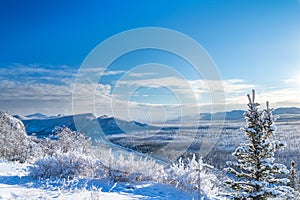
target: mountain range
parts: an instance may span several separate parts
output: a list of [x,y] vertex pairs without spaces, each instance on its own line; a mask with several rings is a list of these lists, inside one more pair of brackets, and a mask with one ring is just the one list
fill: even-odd
[[[26,132],[30,135],[34,134],[41,137],[53,134],[56,127],[67,127],[74,131],[91,132],[91,134],[97,134],[101,135],[103,133],[107,135],[112,134],[121,133],[125,132],[129,130],[137,130],[153,128],[152,126],[135,121],[127,121],[118,119],[113,117],[109,117],[105,115],[97,118],[91,113],[74,115],[65,116],[61,115],[48,117],[48,116],[38,113],[34,114],[28,115],[24,117],[17,115],[13,116],[22,121],[26,129]],[[98,130],[100,126],[102,130]],[[82,130],[77,130],[79,128]]]
[[[26,131],[29,135],[34,134],[41,137],[46,136],[53,134],[56,127],[67,127],[73,130],[81,131],[91,136],[97,134],[98,136],[103,134],[108,135],[122,133],[127,132],[147,130],[160,129],[160,128],[146,124],[135,121],[127,121],[104,115],[99,117],[95,117],[94,115],[89,113],[87,114],[70,115],[66,116],[60,114],[56,116],[47,116],[43,114],[39,113],[35,113],[30,115],[24,116],[15,115],[15,117],[22,121],[26,129]],[[201,121],[214,120],[222,120],[225,116],[225,120],[244,120],[243,116],[244,110],[232,110],[232,111],[212,113],[202,113],[197,116],[191,117],[192,116],[179,117],[175,119],[167,121],[167,124],[177,124],[179,125],[183,118],[187,121],[189,120],[196,119]],[[292,107],[287,108],[279,108],[274,110],[272,114],[280,116],[279,121],[291,121],[300,120],[300,108]],[[169,127],[164,127],[165,129]]]
[[[186,116],[175,118],[177,119],[168,120],[168,123],[172,124],[177,123],[178,123],[183,119],[186,121],[198,119],[196,120],[221,120],[225,119],[226,120],[244,120],[243,114],[247,111],[243,110],[233,110],[231,111],[224,112],[210,113],[200,113],[199,115],[195,116]],[[273,115],[277,115],[281,118],[277,119],[280,121],[293,120],[300,120],[300,108],[294,107],[288,107],[286,108],[280,108],[276,109],[273,111]]]

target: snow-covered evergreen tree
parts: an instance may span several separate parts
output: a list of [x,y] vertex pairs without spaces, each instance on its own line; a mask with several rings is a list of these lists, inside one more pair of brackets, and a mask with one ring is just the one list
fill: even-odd
[[274,122],[276,119],[272,114],[272,110],[267,101],[266,109],[259,111],[259,104],[255,102],[255,92],[253,89],[252,93],[252,97],[248,94],[249,103],[248,104],[248,110],[244,115],[246,122],[245,127],[240,129],[245,133],[247,140],[238,147],[233,154],[238,160],[235,162],[226,162],[230,167],[226,169],[230,175],[230,181],[227,183],[233,192],[232,199],[241,199],[264,200],[270,197],[278,197],[292,193],[293,189],[287,185],[289,181],[288,178],[283,178],[289,174],[289,171],[285,165],[273,162],[275,161],[274,155],[277,150],[285,146],[283,142],[276,140],[274,136],[276,129]]

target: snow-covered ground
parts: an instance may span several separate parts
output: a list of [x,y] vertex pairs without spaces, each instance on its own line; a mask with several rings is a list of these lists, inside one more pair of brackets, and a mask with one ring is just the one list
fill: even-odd
[[190,195],[185,192],[168,185],[150,182],[128,183],[113,183],[109,181],[94,179],[89,180],[83,179],[78,179],[70,181],[66,181],[58,180],[54,181],[46,180],[36,180],[28,176],[28,169],[27,171],[28,164],[21,164],[14,162],[0,161],[0,199],[99,199],[103,200],[144,199],[173,199],[171,200],[180,199],[192,199]]

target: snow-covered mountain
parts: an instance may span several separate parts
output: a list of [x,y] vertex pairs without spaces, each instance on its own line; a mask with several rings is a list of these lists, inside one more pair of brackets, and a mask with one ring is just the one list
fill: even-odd
[[31,119],[43,119],[52,118],[50,117],[49,117],[43,114],[39,113],[35,113],[33,114],[32,114],[25,116],[26,118]]
[[[201,114],[200,117],[200,119],[205,120],[210,120],[211,118],[216,119],[222,119],[223,116],[225,116],[225,120],[242,120],[244,119],[243,115],[245,111],[243,110],[234,110],[230,111],[224,112],[219,112],[212,114],[206,113],[205,115]],[[273,111],[274,116],[275,115],[279,115],[282,120],[287,119],[288,119],[287,116],[290,118],[295,118],[299,119],[300,115],[300,108],[292,107],[288,107],[284,108],[278,108]]]
[[[223,116],[225,116],[225,120],[242,120],[244,119],[243,115],[245,111],[243,110],[231,110],[233,111],[221,112],[220,112],[212,114],[207,113],[206,115],[200,115],[200,119],[205,120],[210,120],[213,116],[213,119],[222,119]],[[295,118],[299,119],[300,117],[300,108],[292,107],[288,107],[284,108],[278,108],[273,111],[274,116],[275,115],[279,115],[280,116],[281,120],[286,120]]]
[[200,113],[199,115],[192,117],[194,116],[189,116],[179,117],[175,119],[166,121],[171,124],[178,123],[181,121],[187,121],[191,120],[195,121],[196,124],[198,120],[223,120],[221,119],[230,120],[243,120],[243,113],[246,111],[240,110],[231,110],[233,111],[223,112],[219,112],[211,114],[212,113]]
[[[14,116],[24,123],[26,130],[29,135],[34,133],[39,136],[43,136],[51,134],[56,127],[68,127],[72,130],[77,130],[76,128],[80,127],[81,131],[85,133],[89,133],[93,135],[101,132],[107,135],[127,132],[134,131],[139,131],[153,129],[157,129],[157,127],[152,126],[135,121],[127,121],[104,115],[97,118],[92,114],[89,113],[85,114],[80,114],[73,116],[72,115],[66,116],[61,115],[55,116],[47,116],[40,113],[37,113],[23,117],[16,115]],[[194,120],[190,123],[198,123],[194,119],[203,120],[222,120],[225,116],[225,120],[244,120],[243,113],[246,111],[242,110],[232,110],[232,111],[212,113],[202,113],[195,117],[190,117],[188,116],[184,117],[184,122],[189,121],[189,119]],[[278,115],[280,116],[279,120],[282,121],[300,120],[300,108],[291,107],[289,108],[279,108],[274,110],[274,115]],[[182,121],[182,117],[178,117],[177,119],[171,120],[168,121],[168,124],[177,124]],[[102,130],[99,130],[99,124],[100,126]],[[75,125],[74,118],[76,122],[76,127]]]
[[239,120],[243,119],[243,113],[246,111],[240,110],[231,110],[233,111],[222,112],[218,112],[213,114],[207,113],[205,114],[207,115],[200,115],[200,119],[203,120],[212,120],[210,119],[220,120],[225,118],[225,120]]
[[12,115],[16,118],[20,120],[24,120],[37,119],[51,119],[58,118],[64,116],[61,114],[56,115],[58,116],[48,116],[41,113],[33,113],[35,114],[30,114],[25,116],[19,115]]
[[[34,134],[38,136],[45,136],[53,133],[56,127],[67,127],[73,130],[77,130],[78,127],[80,127],[80,131],[85,132],[94,132],[92,133],[102,132],[105,134],[110,134],[123,133],[130,130],[138,130],[145,129],[154,128],[154,127],[134,121],[126,121],[118,119],[113,117],[103,116],[96,118],[91,112],[86,114],[72,115],[66,116],[48,117],[42,114],[26,116],[25,118],[19,118],[24,124],[27,132],[29,135]],[[34,118],[29,118],[30,116],[34,116]],[[100,126],[102,130],[99,130],[99,124]],[[42,118],[38,118],[39,115]]]
[[[172,124],[180,123],[182,121],[186,121],[193,120],[196,124],[197,120],[221,120],[223,120],[221,119],[230,120],[244,120],[243,113],[244,115],[245,110],[234,110],[225,112],[209,113],[200,113],[199,115],[195,116],[186,116],[175,118],[177,119],[168,120],[167,123]],[[281,118],[279,118],[280,121],[293,120],[300,120],[300,108],[294,107],[288,107],[284,108],[279,108],[274,110],[272,114],[277,115]]]
[[288,107],[286,108],[279,108],[274,110],[273,114],[277,115],[288,114],[300,114],[300,108],[294,107]]

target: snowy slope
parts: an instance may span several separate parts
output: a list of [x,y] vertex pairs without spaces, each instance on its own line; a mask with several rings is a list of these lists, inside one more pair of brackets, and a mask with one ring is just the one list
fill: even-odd
[[29,164],[20,164],[12,162],[0,161],[0,199],[93,199],[110,200],[145,199],[168,199],[172,200],[181,199],[191,199],[190,195],[169,185],[155,183],[151,182],[129,183],[119,183],[115,184],[108,181],[95,179],[89,180],[78,179],[72,182],[74,187],[70,187],[70,183],[55,181],[43,181],[35,180],[28,176],[27,168]]

